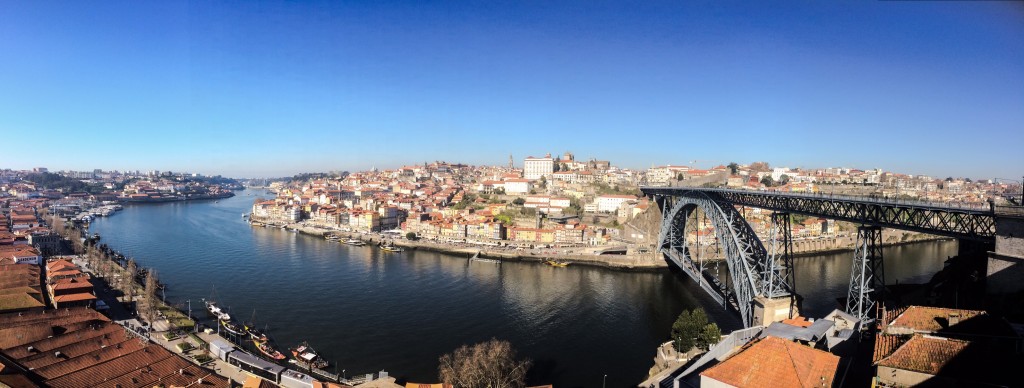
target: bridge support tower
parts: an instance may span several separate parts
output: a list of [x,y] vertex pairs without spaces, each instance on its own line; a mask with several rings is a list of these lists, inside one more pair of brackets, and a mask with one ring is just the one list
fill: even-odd
[[851,272],[848,296],[846,303],[846,312],[858,318],[863,322],[870,322],[874,320],[875,314],[874,310],[877,303],[884,303],[884,291],[885,287],[881,228],[877,226],[860,226],[858,230],[857,238]]

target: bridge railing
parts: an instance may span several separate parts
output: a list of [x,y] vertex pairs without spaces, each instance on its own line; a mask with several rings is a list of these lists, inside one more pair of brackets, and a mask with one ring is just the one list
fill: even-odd
[[642,186],[641,189],[675,189],[740,194],[744,195],[757,194],[769,194],[797,198],[822,199],[889,204],[903,206],[910,206],[937,209],[950,209],[991,213],[991,206],[987,203],[947,202],[940,202],[902,199],[887,197],[846,195],[820,192],[816,193],[804,193],[773,190],[767,189],[761,190],[688,187],[654,186]]

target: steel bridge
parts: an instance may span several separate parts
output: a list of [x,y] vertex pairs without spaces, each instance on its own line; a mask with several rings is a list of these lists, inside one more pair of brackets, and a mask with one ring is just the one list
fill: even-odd
[[[862,224],[858,231],[846,310],[864,321],[870,321],[874,314],[875,303],[882,298],[885,286],[881,248],[881,228],[894,228],[992,244],[995,239],[995,214],[990,206],[946,204],[893,200],[882,198],[685,187],[641,187],[642,192],[655,200],[662,212],[662,220],[657,249],[692,278],[719,303],[732,306],[738,310],[746,326],[758,324],[765,308],[764,301],[786,300],[790,315],[797,296],[793,276],[792,241],[789,222],[791,214],[800,214]],[[690,248],[694,242],[688,241],[687,225],[698,207],[715,230],[715,238],[725,254],[729,278],[724,284],[708,272],[705,263],[693,255]],[[766,247],[739,212],[736,207],[754,207],[774,211]]]

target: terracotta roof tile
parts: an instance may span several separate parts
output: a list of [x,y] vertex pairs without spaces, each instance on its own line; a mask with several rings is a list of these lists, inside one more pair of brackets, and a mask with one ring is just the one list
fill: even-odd
[[908,341],[889,356],[879,361],[877,365],[918,372],[934,375],[938,374],[942,368],[961,352],[969,346],[970,342],[966,341],[919,335],[915,335]]
[[839,361],[839,357],[826,352],[779,338],[768,336],[752,343],[733,356],[706,370],[700,375],[737,387],[765,386],[768,381],[772,387],[831,387]]
[[902,327],[908,328],[920,332],[936,332],[948,327],[948,318],[952,315],[958,315],[961,322],[969,319],[986,314],[984,311],[918,306],[910,306],[903,312],[890,321],[889,326]]
[[873,351],[872,363],[876,363],[880,360],[890,355],[901,345],[906,342],[907,336],[879,334],[875,337],[874,353]]

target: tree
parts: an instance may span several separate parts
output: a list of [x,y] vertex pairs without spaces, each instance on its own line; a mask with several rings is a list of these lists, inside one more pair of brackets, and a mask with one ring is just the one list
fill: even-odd
[[676,177],[677,182],[678,181],[680,181],[684,180],[685,177],[683,173],[678,173]]
[[471,346],[464,345],[453,352],[441,356],[439,360],[439,375],[443,383],[458,388],[520,388],[525,386],[525,376],[532,363],[529,359],[517,360],[515,351],[509,342],[492,338],[491,340]]
[[739,165],[738,164],[734,162],[730,162],[727,166],[730,171],[730,175],[734,175],[738,174],[739,169]]
[[770,165],[766,162],[753,162],[749,167],[751,171],[758,172],[766,172],[771,171]]
[[673,324],[671,332],[673,343],[677,351],[682,352],[688,351],[694,347],[705,349],[711,344],[718,342],[721,334],[720,330],[715,323],[709,323],[708,318],[704,310],[698,307],[692,310],[684,310]]
[[521,197],[517,197],[511,202],[515,205],[517,205],[521,206],[525,204],[525,199]]
[[414,232],[408,232],[406,235],[406,239],[413,241],[417,240],[417,234]]
[[761,179],[760,183],[766,186],[766,187],[770,187],[774,185],[774,181],[771,175],[766,175]]
[[789,183],[790,179],[789,175],[783,174],[780,177],[779,184],[781,185],[785,185]]
[[157,303],[157,298],[156,293],[158,286],[158,281],[155,269],[150,268],[146,273],[144,293],[146,300],[145,316],[147,321],[152,324],[156,314],[158,304]]
[[134,259],[129,259],[126,268],[126,272],[122,278],[123,292],[128,298],[129,306],[134,300],[135,282],[135,278],[137,274],[137,267]]
[[720,328],[714,323],[709,323],[703,327],[698,334],[697,339],[697,346],[703,350],[709,350],[710,346],[718,343],[721,339],[722,334]]

